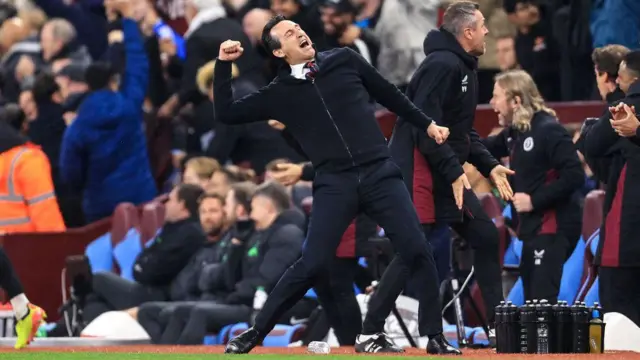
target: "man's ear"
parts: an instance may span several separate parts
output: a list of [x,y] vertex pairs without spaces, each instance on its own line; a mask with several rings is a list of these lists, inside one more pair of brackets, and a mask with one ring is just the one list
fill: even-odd
[[282,49],[277,49],[272,51],[273,55],[281,59],[285,57],[285,55]]

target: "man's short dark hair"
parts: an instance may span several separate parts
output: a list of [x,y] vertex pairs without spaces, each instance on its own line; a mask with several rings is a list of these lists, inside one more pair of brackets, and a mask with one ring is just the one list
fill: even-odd
[[114,67],[110,63],[104,62],[95,62],[88,66],[85,72],[85,79],[88,86],[91,91],[101,90],[106,89],[118,74]]
[[476,20],[475,14],[479,7],[477,3],[470,1],[456,1],[448,6],[443,16],[442,28],[455,35],[460,35],[465,28],[471,27],[475,24]]
[[626,67],[629,70],[633,72],[635,76],[640,77],[640,50],[634,50],[636,51],[631,51],[627,53],[623,60],[625,61]]
[[604,73],[608,74],[609,78],[613,81],[617,78],[619,66],[622,61],[630,51],[627,47],[620,45],[609,45],[600,47],[593,50],[591,58],[597,70],[600,74]]
[[60,88],[56,82],[53,74],[49,72],[42,72],[36,76],[35,81],[31,90],[33,98],[36,103],[49,102],[52,100],[52,96],[57,92],[60,91]]
[[200,186],[192,184],[178,184],[177,197],[178,201],[184,202],[185,207],[189,213],[190,217],[197,218],[199,213],[199,200],[204,193],[204,190]]
[[22,131],[22,130],[26,117],[24,113],[21,109],[19,105],[14,103],[9,103],[4,106],[0,111],[0,121],[5,122],[18,131]]
[[256,189],[256,185],[251,182],[246,181],[232,184],[231,188],[233,192],[234,198],[237,204],[243,207],[247,213],[251,213],[251,200],[253,197]]
[[281,184],[277,182],[273,181],[269,181],[259,185],[254,194],[254,197],[259,196],[267,197],[271,200],[275,207],[278,213],[288,209],[291,207],[291,199],[285,187]]
[[209,193],[205,193],[199,198],[198,203],[200,205],[207,199],[215,199],[219,201],[223,206],[225,203],[225,198],[222,194],[207,192]]
[[283,21],[287,20],[285,16],[281,15],[276,15],[270,19],[264,27],[262,33],[261,40],[263,45],[266,49],[270,55],[275,50],[280,49],[281,45],[280,41],[276,38],[271,35],[272,29],[279,23]]

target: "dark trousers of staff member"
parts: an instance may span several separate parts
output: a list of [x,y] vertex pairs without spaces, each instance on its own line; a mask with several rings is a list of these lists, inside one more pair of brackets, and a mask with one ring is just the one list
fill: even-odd
[[337,173],[317,173],[314,182],[314,200],[311,220],[306,241],[303,247],[302,257],[288,269],[270,294],[262,310],[256,317],[254,329],[263,335],[269,332],[284,312],[293,305],[318,281],[330,274],[330,268],[342,235],[357,214],[362,211],[383,228],[412,274],[423,284],[419,294],[421,321],[419,330],[421,335],[435,335],[442,332],[437,276],[437,272],[430,247],[428,246],[399,168],[390,159]]
[[[485,304],[498,304],[502,299],[502,286],[499,274],[501,273],[498,249],[498,235],[497,230],[491,219],[487,216],[476,196],[472,196],[471,192],[465,192],[464,205],[466,209],[462,222],[450,224],[452,229],[469,242],[474,251],[474,275],[482,293]],[[367,314],[363,324],[363,334],[374,334],[383,330],[385,322],[391,311],[396,299],[402,292],[410,274],[401,257],[395,256],[383,275],[376,291],[369,300]],[[493,307],[485,306],[489,324],[493,323]],[[428,224],[422,224],[427,239],[434,226]]]
[[565,236],[561,234],[541,234],[529,239],[523,241],[521,260],[519,269],[522,280],[524,295],[525,300],[540,300],[544,299],[553,305],[557,302],[563,270],[564,262],[568,257],[570,250],[569,242]]

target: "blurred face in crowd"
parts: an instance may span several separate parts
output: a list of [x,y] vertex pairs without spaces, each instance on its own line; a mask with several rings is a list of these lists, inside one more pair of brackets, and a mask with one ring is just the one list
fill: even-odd
[[225,201],[224,210],[226,226],[230,226],[236,223],[240,219],[246,219],[247,215],[242,206],[238,204],[235,198],[235,194],[234,190],[228,190]]
[[353,23],[353,18],[350,14],[346,14],[337,12],[334,8],[330,7],[321,7],[321,17],[323,24],[325,33],[332,36],[335,35],[339,36],[346,30],[349,25]]
[[311,39],[307,35],[305,31],[297,24],[288,20],[284,20],[275,25],[270,33],[274,38],[279,40],[281,47],[273,51],[274,56],[285,59],[290,64],[298,64],[306,62],[313,59],[315,55],[315,50],[312,45]]
[[202,200],[199,207],[199,218],[204,232],[210,236],[218,236],[222,230],[224,224],[225,216],[223,204],[219,199],[207,197]]
[[486,50],[485,36],[487,35],[489,31],[486,26],[484,17],[480,11],[476,9],[475,14],[475,21],[471,25],[471,27],[464,29],[464,38],[466,43],[466,47],[471,55],[480,56],[484,54]]
[[32,95],[31,91],[22,91],[19,97],[19,105],[22,110],[25,114],[27,120],[32,121],[36,119],[38,115],[37,111],[37,107]]
[[165,205],[165,220],[168,222],[174,222],[186,218],[189,214],[185,206],[184,202],[178,198],[178,188],[176,187],[169,193],[169,198]]
[[207,188],[207,187],[209,183],[209,179],[207,178],[202,178],[199,176],[194,168],[190,166],[189,166],[185,169],[183,177],[183,183],[187,184],[191,184],[198,185],[203,188]]
[[252,198],[251,207],[251,211],[250,218],[254,221],[256,230],[263,230],[269,227],[274,221],[278,214],[276,209],[271,199],[265,196],[257,195]]
[[500,126],[509,126],[512,120],[513,114],[517,106],[515,101],[509,98],[505,90],[495,81],[493,93],[493,96],[490,103],[494,111],[498,114]]
[[190,24],[194,17],[197,15],[198,11],[196,7],[193,4],[191,0],[187,0],[185,6],[185,19],[188,24]]
[[242,23],[244,32],[249,38],[253,45],[259,42],[261,37],[262,31],[265,26],[272,15],[270,11],[263,9],[253,9],[246,14],[243,19]]
[[500,70],[505,71],[514,69],[517,65],[515,50],[514,45],[514,39],[511,37],[506,37],[502,38],[499,38],[496,43],[496,59]]
[[56,39],[53,35],[53,25],[48,23],[43,26],[40,36],[40,42],[42,50],[42,55],[44,60],[48,61],[54,57],[62,48],[64,44],[60,39]]
[[207,185],[206,190],[209,192],[221,194],[226,196],[230,191],[230,185],[229,180],[224,172],[220,171],[215,171]]
[[638,80],[638,75],[632,70],[628,68],[626,62],[622,61],[620,64],[618,74],[617,83],[620,88],[623,92],[627,93],[631,85]]
[[532,4],[527,1],[520,1],[516,6],[515,13],[510,16],[512,22],[518,26],[529,26],[533,25],[539,21],[540,14],[539,9],[536,5]]
[[296,14],[300,11],[300,6],[293,0],[271,0],[271,9],[274,13],[283,15],[288,18],[290,18]]

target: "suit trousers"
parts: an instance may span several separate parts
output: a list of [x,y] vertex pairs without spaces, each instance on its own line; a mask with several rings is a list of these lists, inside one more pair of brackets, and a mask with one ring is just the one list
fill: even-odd
[[[465,212],[462,222],[450,225],[460,236],[469,242],[474,251],[474,258],[475,278],[479,285],[484,300],[487,319],[490,325],[494,320],[494,309],[502,299],[502,290],[501,271],[499,257],[499,236],[496,228],[492,220],[488,218],[477,197],[470,191],[466,191],[464,201]],[[389,315],[397,298],[402,292],[409,278],[410,273],[401,256],[395,256],[383,274],[377,289],[369,300],[368,311],[363,324],[363,334],[374,334],[383,331],[386,319]],[[419,323],[420,328],[427,325],[421,325],[430,321],[421,306],[419,313]],[[423,229],[427,238],[432,230],[432,226],[424,224]],[[439,315],[441,309],[439,300],[432,303],[430,307],[437,307]],[[435,335],[435,333],[425,334],[420,335]]]
[[16,274],[13,266],[8,257],[2,248],[0,246],[0,287],[7,293],[8,299],[12,298],[23,293],[24,291],[22,286]]
[[301,258],[288,269],[271,292],[261,312],[256,316],[254,328],[263,335],[267,334],[286,310],[295,304],[311,287],[324,278],[330,276],[330,269],[343,233],[359,212],[363,212],[383,228],[409,270],[423,285],[419,294],[419,301],[428,321],[420,330],[424,335],[442,332],[440,306],[428,306],[439,303],[437,272],[431,250],[426,241],[408,191],[403,181],[400,169],[390,158],[366,166],[362,166],[338,173],[328,173],[318,172],[314,181],[314,200],[311,219]]
[[569,247],[569,242],[563,235],[549,234],[545,234],[523,241],[523,246],[519,271],[522,279],[525,300],[539,300],[546,299],[551,305],[557,302],[566,254]]
[[623,314],[637,325],[640,326],[640,281],[637,280],[640,278],[640,267],[599,267],[599,295],[604,313],[613,312],[617,312]]

